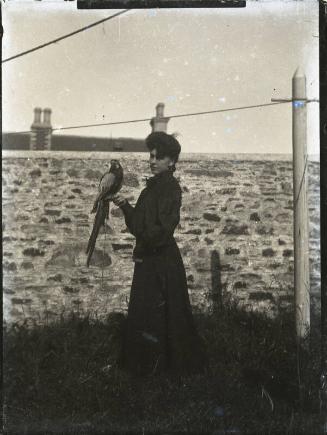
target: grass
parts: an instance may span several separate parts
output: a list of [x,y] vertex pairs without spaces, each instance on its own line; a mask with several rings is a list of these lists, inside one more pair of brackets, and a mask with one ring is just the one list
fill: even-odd
[[282,310],[274,320],[264,313],[246,312],[231,302],[225,302],[223,310],[207,315],[195,314],[199,331],[206,343],[210,359],[210,367],[206,374],[186,377],[149,376],[142,378],[133,378],[118,369],[116,363],[120,348],[124,315],[111,313],[104,322],[91,315],[74,314],[63,316],[55,322],[31,328],[24,325],[11,325],[4,328],[4,427],[7,434],[35,434],[60,433],[64,434],[149,433],[168,434],[177,433],[212,434],[316,434],[319,430],[319,329],[313,326],[306,350],[299,351],[293,331],[293,313]]

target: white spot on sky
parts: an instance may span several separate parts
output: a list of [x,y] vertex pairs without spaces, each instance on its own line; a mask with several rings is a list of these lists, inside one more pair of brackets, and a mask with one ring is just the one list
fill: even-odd
[[220,103],[221,101],[222,103],[226,102],[226,98],[225,97],[221,97],[218,99]]
[[256,58],[257,57],[256,53],[251,53],[250,56],[252,58]]
[[216,136],[216,132],[212,132],[212,136]]
[[187,66],[189,65],[189,63],[186,59],[186,61],[184,61],[184,65]]
[[239,81],[240,79],[238,75],[237,74],[234,78],[235,81]]

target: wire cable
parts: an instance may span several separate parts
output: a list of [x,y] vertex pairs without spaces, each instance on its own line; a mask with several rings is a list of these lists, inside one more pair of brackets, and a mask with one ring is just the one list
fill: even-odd
[[131,9],[126,9],[124,10],[119,12],[115,14],[95,22],[89,25],[55,39],[48,42],[35,47],[10,57],[3,60],[2,59],[2,63],[4,63],[23,56],[43,48],[52,44],[54,44],[65,39],[82,32],[98,25],[112,19],[125,13],[129,11]]
[[305,159],[304,169],[302,175],[299,188],[296,199],[295,200],[294,205],[294,209],[296,209],[300,195],[302,190],[303,184],[306,174],[307,167],[308,161],[308,154],[306,154]]
[[[169,119],[186,117],[203,115],[233,111],[237,110],[241,110],[257,108],[270,106],[274,106],[282,104],[289,104],[289,101],[280,101],[282,102],[268,103],[255,105],[245,106],[223,109],[207,111],[199,112],[187,113],[161,117],[164,119]],[[61,127],[56,127],[51,129],[51,131],[59,131],[73,129],[77,129],[95,127],[114,125],[135,123],[151,121],[152,117],[151,118],[135,119],[133,120],[119,121],[104,123],[88,124],[84,125]],[[24,134],[32,132],[32,129],[27,131],[15,132],[12,133],[19,134]]]

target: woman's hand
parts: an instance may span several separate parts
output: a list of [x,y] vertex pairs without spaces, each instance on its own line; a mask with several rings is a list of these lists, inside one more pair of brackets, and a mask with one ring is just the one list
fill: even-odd
[[115,205],[119,207],[125,204],[126,204],[127,200],[123,195],[118,194],[110,196],[112,201],[113,201]]

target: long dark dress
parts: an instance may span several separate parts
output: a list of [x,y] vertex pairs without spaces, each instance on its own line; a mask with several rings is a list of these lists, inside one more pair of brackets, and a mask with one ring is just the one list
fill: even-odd
[[122,367],[137,374],[156,373],[164,371],[176,373],[195,373],[203,370],[205,362],[205,354],[202,343],[197,333],[193,320],[189,298],[185,270],[179,249],[173,236],[174,231],[179,222],[182,193],[179,183],[170,171],[165,171],[149,179],[134,208],[128,202],[121,207],[124,213],[126,224],[129,230],[136,237],[136,244],[133,253],[135,265],[128,310],[127,322],[123,346]]

